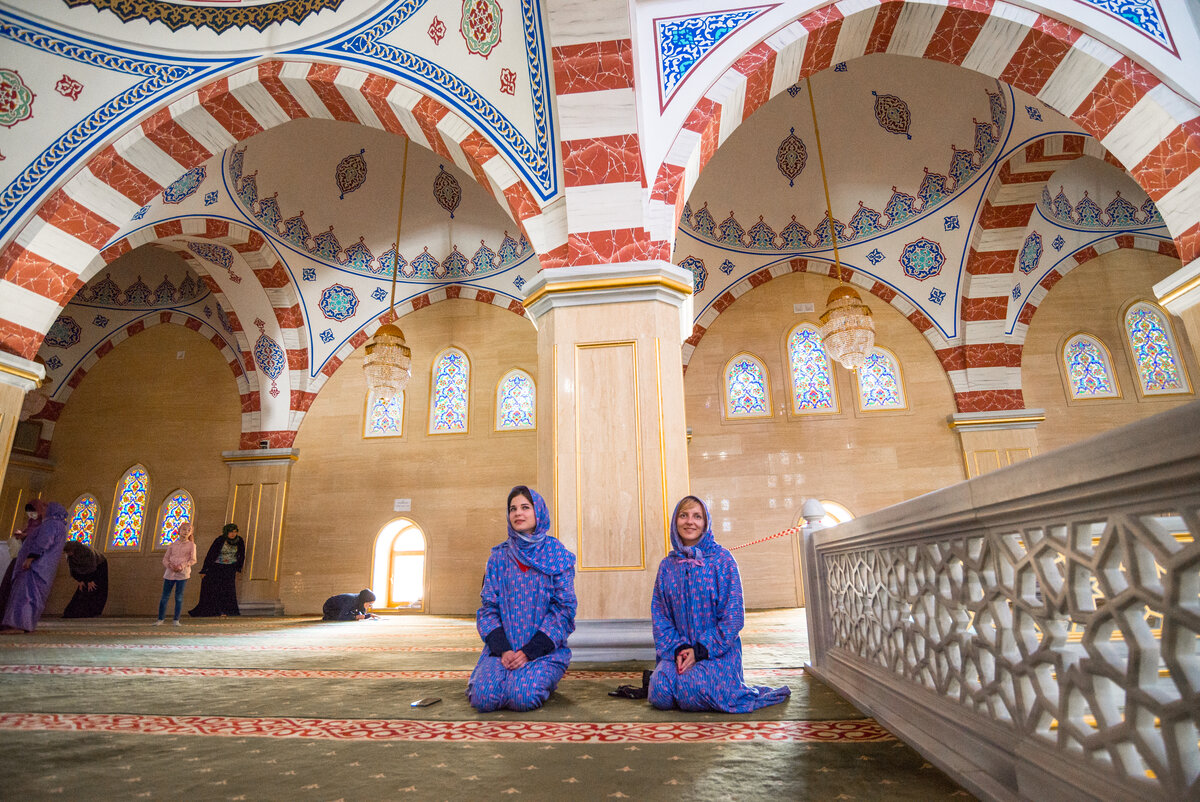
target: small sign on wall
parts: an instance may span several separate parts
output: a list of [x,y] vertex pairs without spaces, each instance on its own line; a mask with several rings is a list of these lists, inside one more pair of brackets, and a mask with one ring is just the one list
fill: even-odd
[[813,303],[795,303],[793,306],[795,314],[807,313],[811,313],[815,311],[815,307]]
[[398,498],[394,500],[393,512],[406,512],[411,511],[411,498]]

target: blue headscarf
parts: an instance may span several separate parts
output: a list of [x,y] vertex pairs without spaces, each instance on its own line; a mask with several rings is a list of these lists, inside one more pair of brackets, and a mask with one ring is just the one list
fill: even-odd
[[556,538],[548,536],[551,522],[547,504],[541,495],[526,486],[517,486],[512,490],[527,492],[534,507],[536,522],[533,531],[529,533],[520,533],[513,529],[511,523],[507,522],[508,514],[507,507],[505,513],[508,538],[506,544],[512,557],[524,565],[531,566],[548,575],[553,575],[569,568],[573,561],[573,556]]
[[[676,559],[689,561],[698,564],[703,565],[702,552],[708,550],[715,542],[712,533],[712,521],[710,512],[704,501],[694,495],[687,495],[680,500],[676,506],[670,520],[670,538],[673,549],[668,556]],[[677,530],[676,520],[681,508],[690,501],[699,504],[705,516],[705,530],[695,545],[690,547],[684,546]]]

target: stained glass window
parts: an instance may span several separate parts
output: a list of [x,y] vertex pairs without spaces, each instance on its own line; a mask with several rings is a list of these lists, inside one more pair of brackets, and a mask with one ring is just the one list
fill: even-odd
[[389,399],[381,398],[373,394],[368,397],[368,406],[365,420],[364,437],[395,437],[403,434],[405,396],[402,391]]
[[771,402],[767,370],[761,361],[750,354],[743,353],[736,356],[728,362],[724,374],[726,405],[727,418],[771,417]]
[[832,365],[823,347],[821,336],[816,326],[809,324],[799,324],[788,334],[787,347],[792,386],[792,411],[796,414],[829,413],[839,411],[833,376]]
[[434,363],[432,378],[429,432],[433,434],[466,432],[468,428],[468,402],[470,363],[465,353],[455,348],[449,348],[441,353]]
[[1069,397],[1076,399],[1113,398],[1120,395],[1113,367],[1108,350],[1101,341],[1094,337],[1084,334],[1078,334],[1066,340],[1062,357],[1066,373]]
[[157,548],[165,548],[177,538],[176,528],[183,523],[193,521],[194,513],[194,503],[189,493],[183,489],[179,489],[168,495],[160,510],[160,521],[158,532]]
[[496,430],[526,430],[535,428],[536,402],[536,388],[532,377],[527,373],[519,369],[508,371],[498,384],[496,398]]
[[86,545],[91,545],[95,534],[98,509],[98,501],[89,494],[83,494],[75,502],[71,511],[70,525],[66,539],[78,541]]
[[895,357],[885,349],[875,347],[868,355],[864,366],[856,371],[859,394],[859,408],[865,411],[895,409],[903,409],[907,406],[899,364]]
[[1139,302],[1130,307],[1125,316],[1125,327],[1144,395],[1183,393],[1190,391],[1170,324],[1165,315],[1157,306],[1144,302]]
[[149,488],[149,477],[144,467],[139,464],[130,468],[122,478],[118,486],[114,502],[113,521],[109,545],[109,549],[138,549],[144,523],[146,506]]

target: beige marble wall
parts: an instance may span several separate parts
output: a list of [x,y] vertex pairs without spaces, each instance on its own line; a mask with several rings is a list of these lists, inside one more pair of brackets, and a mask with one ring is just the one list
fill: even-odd
[[[403,437],[367,440],[362,437],[366,387],[362,372],[362,348],[352,354],[326,383],[301,425],[295,444],[300,458],[293,465],[285,517],[280,569],[280,594],[287,614],[316,613],[329,595],[369,587],[375,537],[388,522],[402,516],[415,522],[427,536],[427,612],[469,614],[477,610],[484,567],[490,548],[505,539],[505,500],[512,485],[537,483],[537,438],[549,432],[494,432],[495,387],[504,373],[517,366],[538,380],[536,331],[529,321],[496,307],[465,300],[448,300],[408,315],[400,321],[413,355],[412,378],[407,394]],[[469,434],[427,435],[432,359],[450,344],[462,349],[472,361]],[[411,498],[411,512],[393,512],[394,499]]]
[[[100,502],[100,540],[105,543],[117,484],[127,469],[138,461],[149,471],[150,483],[147,530],[152,530],[161,502],[175,488],[187,488],[196,503],[196,539],[200,556],[220,531],[226,511],[228,471],[221,459],[221,451],[237,448],[240,428],[240,402],[234,378],[222,355],[204,337],[179,325],[156,325],[125,341],[98,362],[72,394],[55,429],[50,457],[56,467],[46,487],[46,497],[69,507],[80,494],[90,491]],[[110,593],[107,615],[155,615],[162,585],[162,553],[150,550],[150,537],[144,534],[142,551],[109,553]],[[60,614],[74,590],[63,563],[45,614]],[[199,579],[195,573],[185,592],[185,610],[198,599]]]
[[[815,323],[835,282],[827,277],[799,273],[782,276],[742,296],[714,322],[698,345],[685,376],[692,491],[711,502],[716,539],[729,547],[754,541],[798,523],[804,498],[832,499],[859,516],[966,478],[957,436],[947,426],[946,417],[955,410],[949,381],[925,338],[892,307],[870,296],[865,296],[875,318],[878,344],[892,350],[903,367],[908,410],[864,413],[857,410],[855,381],[849,372],[836,365],[835,375],[841,411],[835,414],[798,417],[790,414],[785,338],[792,327],[801,322]],[[747,607],[789,606],[797,602],[794,541],[783,538],[735,551],[741,569]],[[758,421],[726,421],[722,412],[722,372],[728,359],[747,350],[763,361],[769,370],[774,413],[770,419]],[[814,303],[815,312],[796,314],[793,304]]]
[[[1026,407],[1046,409],[1046,421],[1037,429],[1041,453],[1076,442],[1196,399],[1195,390],[1200,373],[1195,350],[1180,319],[1172,318],[1175,335],[1183,351],[1193,393],[1181,396],[1139,397],[1136,372],[1122,327],[1121,316],[1126,306],[1134,300],[1153,300],[1152,285],[1178,269],[1178,260],[1140,250],[1120,249],[1091,260],[1067,274],[1050,292],[1031,321],[1022,355],[1022,378]],[[1068,400],[1060,353],[1067,338],[1082,330],[1102,340],[1110,352],[1122,395],[1121,399]]]

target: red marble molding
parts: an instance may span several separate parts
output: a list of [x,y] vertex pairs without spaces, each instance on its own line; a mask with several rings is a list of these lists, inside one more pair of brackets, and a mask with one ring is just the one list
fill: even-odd
[[87,163],[87,169],[99,180],[125,197],[140,205],[164,188],[118,154],[114,147],[108,146]]
[[979,216],[977,225],[983,229],[992,229],[1025,227],[1028,223],[1037,204],[1018,204],[995,206],[989,201],[985,201],[984,207]]
[[797,257],[792,259],[788,262],[791,272],[807,272],[808,263],[806,259]]
[[879,298],[886,303],[890,304],[897,295],[897,292],[890,287],[880,282],[875,281],[869,292],[873,295]]
[[935,350],[935,354],[943,368],[947,373],[958,371],[965,370],[966,366],[966,358],[962,346],[957,345],[947,348],[939,349]]
[[243,371],[248,375],[257,369],[252,356],[250,352],[243,351],[238,354]]
[[616,262],[636,262],[664,258],[661,247],[647,238],[643,228],[593,231],[568,234],[568,265],[589,265],[608,264]]
[[483,168],[486,162],[498,154],[496,148],[477,131],[472,130],[459,144],[478,183],[494,197],[495,191]]
[[631,39],[619,39],[556,47],[551,50],[553,64],[556,95],[562,95],[586,92],[629,88],[635,86]]
[[1007,343],[981,343],[963,345],[967,368],[992,367],[1020,367],[1022,345]]
[[408,133],[392,109],[388,101],[388,96],[398,83],[379,75],[371,75],[364,82],[362,86],[363,96],[378,118],[383,129],[391,133],[407,137]]
[[[1006,160],[1002,165],[998,173],[999,183],[1005,185],[1010,184],[1033,183],[1044,183],[1053,176],[1054,170],[1036,171],[1026,171],[1016,172],[1011,169],[1011,160]],[[1037,161],[1037,159],[1031,159],[1029,154],[1033,145],[1026,147],[1026,162]],[[1036,144],[1040,145],[1043,140],[1039,140]]]
[[445,290],[447,300],[460,298],[463,286],[455,284],[453,285],[449,285],[444,288]]
[[264,130],[258,122],[230,92],[227,79],[222,78],[199,89],[196,94],[200,103],[211,116],[238,141],[250,138]]
[[866,54],[882,53],[886,52],[898,21],[905,5],[904,0],[883,0],[877,8],[876,15],[865,51]]
[[1086,139],[1085,137],[1077,134],[1063,134],[1061,138],[1063,144],[1062,153],[1066,155],[1078,156],[1083,156]]
[[65,306],[74,294],[83,286],[83,282],[74,272],[14,245],[7,249],[17,256],[7,267],[4,277],[9,282],[56,302],[61,306]]
[[966,264],[966,272],[970,275],[977,275],[1011,273],[1018,257],[1018,251],[1013,250],[997,251],[976,251],[972,249],[969,254]]
[[173,119],[170,107],[164,107],[153,114],[140,125],[147,138],[187,170],[204,162],[213,155],[210,151],[177,122]]
[[1152,149],[1129,173],[1156,203],[1185,178],[1200,169],[1200,116],[1182,124]]
[[[71,376],[66,385],[72,389],[76,389],[85,377],[87,372],[87,371],[79,367]],[[105,344],[109,346],[108,350],[111,351],[113,343],[109,342]],[[98,350],[97,353],[98,356],[102,356]]]
[[330,64],[315,64],[310,65],[307,81],[334,119],[345,122],[360,123],[359,119],[341,93],[335,82],[337,77],[343,68],[339,66]]
[[568,266],[569,250],[568,245],[564,244],[539,255],[539,260],[543,270]]
[[317,396],[316,392],[301,391],[293,389],[290,395],[290,410],[297,411],[307,412],[311,407]]
[[431,300],[427,292],[426,294],[415,296],[411,301],[414,312],[431,305]]
[[254,273],[264,288],[278,288],[289,286],[291,282],[291,278],[281,263],[278,262],[268,269],[253,269]]
[[304,327],[304,320],[299,303],[285,309],[277,306],[274,310],[277,321],[282,329],[298,329]]
[[476,300],[482,303],[491,305],[495,297],[495,292],[479,289],[476,292]]
[[201,328],[204,324],[198,319],[189,317],[183,323],[184,327],[196,332],[199,332]]
[[[111,337],[102,343],[95,349],[94,353],[97,359],[103,358],[115,348],[115,345]],[[81,378],[87,371],[81,368],[78,372]]]
[[835,5],[830,5],[802,17],[799,21],[804,28],[810,32],[806,45],[799,76],[806,77],[830,67],[842,25],[843,14]]
[[1200,223],[1197,223],[1175,238],[1178,249],[1176,254],[1184,266],[1188,265],[1200,257]]
[[127,334],[131,337],[145,330],[146,328],[146,324],[145,320],[138,320],[128,325],[125,330]]
[[1002,81],[1036,96],[1065,57],[1072,44],[1081,34],[1076,30],[1043,16],[1039,16],[1034,27],[1030,29],[1007,65],[998,77]]
[[1096,258],[1100,255],[1093,246],[1087,246],[1077,251],[1072,255],[1076,262],[1081,264],[1092,259]]
[[1079,125],[1098,139],[1107,136],[1149,90],[1159,83],[1158,79],[1125,56],[1108,70],[1078,107],[1070,115]]
[[240,396],[241,408],[242,413],[249,413],[261,411],[261,394],[257,391],[244,393]]
[[1016,410],[1020,410],[1025,408],[1022,391],[1018,389],[970,391],[955,394],[955,402],[959,413]]
[[636,133],[611,136],[561,141],[565,187],[574,187],[613,183],[637,182],[645,187],[645,182],[639,142]]
[[47,399],[45,406],[37,415],[33,416],[36,419],[52,422],[56,422],[60,417],[65,406],[65,402],[60,401],[53,399]]
[[1063,278],[1063,274],[1058,269],[1054,269],[1046,274],[1039,283],[1039,285],[1048,291]]
[[1037,306],[1031,303],[1026,303],[1022,308],[1018,315],[1017,322],[1018,324],[1028,326],[1030,323],[1037,310]]
[[296,431],[281,430],[274,431],[242,432],[240,438],[240,450],[252,450],[260,448],[260,442],[266,440],[269,448],[291,448],[295,443]]
[[[281,61],[270,61],[257,66],[259,82],[281,108],[289,119],[308,118],[308,114],[301,104],[284,85],[280,75],[285,63]],[[366,93],[364,85],[364,92],[370,100],[370,95]]]
[[713,301],[713,309],[719,314],[732,305],[736,299],[731,293],[727,291]]
[[1159,254],[1178,258],[1179,256],[1178,250],[1173,242],[1165,241],[1158,241],[1157,246],[1157,250]]
[[349,341],[348,341],[352,348],[356,349],[365,343],[368,339],[366,333],[360,330],[350,337]]
[[332,354],[319,371],[320,374],[324,374],[327,378],[333,375],[342,362],[341,358]]
[[962,64],[991,14],[991,2],[985,3],[952,3],[943,12],[936,28],[924,53],[925,58],[953,64]]
[[1105,150],[1103,161],[1117,168],[1123,172],[1127,172],[1127,168],[1124,163],[1109,151]]
[[413,114],[433,151],[447,158],[452,158],[437,128],[437,123],[450,111],[438,102],[427,97],[423,97],[414,105]]
[[770,272],[769,268],[764,268],[748,276],[747,278],[752,287],[756,288],[770,281],[773,277]]
[[520,301],[514,299],[509,302],[508,309],[509,311],[524,317],[527,316],[526,310]]
[[770,99],[772,83],[776,60],[776,51],[763,41],[751,49],[732,64],[732,69],[742,74],[746,78],[745,97],[742,118],[747,119],[759,108]]
[[[131,251],[132,247],[127,238],[122,238],[121,240],[111,245],[100,253],[106,264],[110,264],[118,258]],[[2,269],[0,269],[0,275],[2,275]]]
[[684,342],[693,346],[693,347],[697,346],[706,332],[706,328],[701,326],[698,324],[694,324],[693,331],[691,335]]
[[[665,163],[659,169],[651,196],[651,200],[674,204],[679,197],[686,169],[680,165]],[[675,220],[677,227],[679,220],[678,213]],[[680,204],[679,211],[683,208]]]
[[309,364],[309,355],[307,347],[297,349],[286,349],[287,366],[289,370],[304,370],[308,368]]
[[183,235],[182,220],[171,220],[154,224],[153,229],[157,238],[165,238]]
[[502,191],[515,220],[519,222],[539,215],[542,211],[532,193],[523,181],[516,181]]

